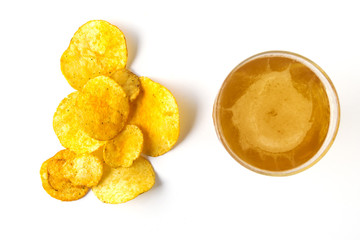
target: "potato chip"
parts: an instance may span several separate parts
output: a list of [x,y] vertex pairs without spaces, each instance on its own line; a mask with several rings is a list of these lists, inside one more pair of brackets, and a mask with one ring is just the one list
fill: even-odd
[[69,180],[65,178],[61,175],[62,169],[67,159],[65,158],[71,158],[75,155],[68,150],[62,150],[54,156],[43,163],[40,170],[40,174],[42,183],[44,189],[50,196],[59,200],[66,201],[70,201],[77,200],[85,196],[89,189],[84,186],[76,186],[72,184]]
[[143,152],[147,155],[156,157],[163,154],[170,150],[175,144],[179,136],[180,126],[179,113],[178,106],[174,97],[165,87],[153,81],[146,77],[140,77],[142,91],[135,102],[134,111],[129,121],[130,124],[137,125],[142,131],[144,135],[144,147]]
[[115,81],[108,77],[100,76],[90,80],[87,83],[79,93],[76,102],[76,111],[79,122],[82,128],[89,136],[98,140],[108,140],[114,138],[122,129],[124,127],[128,117],[129,111],[129,104],[127,96],[121,87]]
[[120,134],[113,139],[106,142],[104,149],[104,159],[105,163],[111,167],[115,168],[120,167],[128,167],[132,165],[133,161],[137,159],[140,155],[143,147],[143,135],[141,131],[137,126],[133,125],[127,125],[120,133]]
[[115,26],[103,20],[94,20],[86,23],[79,28],[74,35],[67,49],[63,54],[60,61],[61,65],[61,71],[71,86],[77,90],[81,90],[88,80],[101,75],[105,76],[109,76],[117,70],[125,67],[127,62],[127,48],[124,34]]
[[47,170],[49,174],[50,175],[54,177],[64,177],[62,173],[63,165],[64,167],[65,162],[72,159],[76,157],[76,154],[73,152],[67,149],[65,149],[60,151],[52,157],[52,161],[49,162]]
[[105,164],[104,167],[104,173],[103,177],[97,186],[91,188],[98,199],[105,203],[109,203],[114,204],[123,203],[132,199],[138,196],[138,195],[151,189],[155,182],[155,174],[150,162],[142,157],[140,157],[136,160],[135,160],[131,166],[127,168],[123,167],[117,168],[112,168]]
[[136,99],[136,98],[139,94],[140,90],[140,82],[138,76],[133,73],[129,70],[125,68],[118,70],[110,76],[110,77],[118,83],[123,89],[129,98],[130,102],[131,102]]
[[95,151],[90,154],[92,154],[98,158],[104,163],[103,151],[104,147],[105,146],[101,146],[100,148]]
[[139,77],[126,68],[128,55],[126,40],[119,28],[105,21],[99,20],[94,20],[86,23],[77,30],[60,59],[61,70],[70,85],[80,92],[73,92],[61,101],[53,117],[53,128],[60,142],[66,149],[59,152],[54,156],[43,163],[40,170],[41,179],[43,187],[50,196],[63,201],[71,201],[84,197],[91,186],[97,198],[106,203],[116,204],[126,202],[151,189],[155,182],[155,174],[151,163],[140,155],[142,153],[155,157],[168,152],[175,144],[179,136],[180,123],[178,106],[174,97],[165,87],[145,77]]
[[93,152],[101,146],[105,144],[105,142],[94,139],[88,136],[81,128],[77,119],[75,111],[75,105],[78,92],[74,92],[69,94],[66,98],[62,100],[57,109],[54,115],[53,120],[53,127],[56,134],[62,146],[78,154]]
[[[62,159],[53,159],[49,162],[48,167],[48,172],[49,174],[48,181],[51,187],[56,190],[62,192],[62,193],[72,191],[73,186],[69,180],[63,177],[61,173],[61,172],[66,161]],[[60,170],[60,171],[58,172],[54,172],[54,170]]]
[[96,156],[92,154],[83,154],[75,157],[71,159],[67,160],[62,169],[62,173],[64,177],[68,179],[75,185],[80,185],[90,187],[95,186],[100,180],[102,176],[103,172],[103,162]]

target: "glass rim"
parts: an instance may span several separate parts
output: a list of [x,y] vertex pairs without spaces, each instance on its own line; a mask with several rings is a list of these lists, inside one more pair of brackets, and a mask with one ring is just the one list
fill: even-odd
[[[223,82],[214,102],[212,115],[216,133],[218,138],[229,154],[240,164],[248,169],[261,174],[271,176],[288,176],[296,174],[305,170],[311,167],[324,157],[324,155],[328,152],[334,141],[337,135],[340,123],[340,107],[339,98],[334,85],[329,77],[322,68],[321,68],[313,61],[299,54],[287,51],[276,50],[272,51],[267,51],[256,54],[240,62],[227,76]],[[223,136],[221,128],[218,121],[218,111],[217,106],[219,102],[219,97],[221,96],[223,88],[229,79],[230,76],[239,68],[245,64],[258,58],[266,57],[270,57],[273,56],[279,56],[289,58],[300,62],[313,71],[319,78],[325,89],[329,103],[330,111],[330,118],[329,127],[324,141],[317,153],[304,163],[294,168],[281,171],[272,171],[259,168],[248,163],[235,154],[228,145],[226,140]]]

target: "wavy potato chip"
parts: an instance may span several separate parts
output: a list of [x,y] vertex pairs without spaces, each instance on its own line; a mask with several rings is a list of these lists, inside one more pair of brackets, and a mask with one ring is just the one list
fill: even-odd
[[89,189],[84,186],[76,186],[69,181],[69,180],[62,176],[62,169],[67,160],[75,156],[75,154],[68,150],[62,150],[54,156],[43,163],[40,170],[40,174],[42,183],[44,189],[50,196],[59,200],[66,201],[70,201],[77,200],[85,196]]
[[140,82],[138,76],[133,73],[129,70],[125,68],[118,70],[110,76],[110,77],[118,83],[123,89],[129,98],[130,102],[131,102],[136,99],[140,92]]
[[79,28],[75,33],[68,47],[63,54],[60,61],[61,71],[71,86],[79,91],[85,85],[88,80],[101,75],[105,76],[109,76],[117,70],[125,67],[127,62],[127,49],[126,40],[124,35],[119,28],[103,20],[94,20],[86,23]]
[[55,133],[63,147],[69,149],[74,152],[78,154],[93,152],[103,145],[105,144],[105,142],[94,139],[88,136],[81,128],[76,116],[75,107],[76,99],[79,92],[73,92],[63,99],[59,105],[54,115],[53,120],[53,126]]
[[75,157],[71,159],[67,160],[62,169],[62,173],[64,177],[70,180],[74,185],[78,185],[90,187],[97,185],[101,178],[103,173],[103,162],[96,156],[92,154],[83,154]]
[[108,77],[103,76],[99,76],[88,81],[84,86],[81,92],[79,92],[76,102],[76,108],[77,118],[84,132],[89,135],[89,136],[98,140],[108,140],[114,138],[122,129],[124,127],[128,117],[129,111],[129,104],[127,96],[121,87],[115,81]]
[[104,159],[105,163],[111,167],[115,168],[120,167],[128,167],[132,165],[133,161],[137,159],[140,155],[142,151],[143,145],[143,135],[141,131],[137,126],[133,125],[126,125],[124,129],[120,133],[120,134],[113,139],[106,142],[104,149]]
[[170,150],[175,144],[179,136],[180,127],[179,112],[175,97],[163,86],[158,83],[153,82],[152,80],[146,77],[140,77],[142,91],[134,103],[134,109],[131,117],[129,121],[129,124],[137,125],[142,131],[144,135],[144,147],[143,152],[147,155],[155,157],[163,154]]
[[155,182],[155,174],[151,164],[149,161],[142,157],[140,157],[136,160],[135,160],[131,166],[127,168],[123,167],[117,168],[112,168],[105,164],[103,177],[97,186],[93,187],[92,189],[96,197],[100,200],[105,203],[117,204],[126,202],[151,189]]

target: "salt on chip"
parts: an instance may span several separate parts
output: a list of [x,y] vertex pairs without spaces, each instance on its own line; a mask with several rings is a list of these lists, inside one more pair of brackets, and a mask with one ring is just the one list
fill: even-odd
[[131,102],[136,99],[136,98],[139,94],[140,90],[140,84],[139,77],[126,68],[124,68],[118,70],[110,76],[110,77],[118,83],[123,89],[129,98],[130,102]]
[[137,125],[142,131],[144,135],[144,147],[143,152],[147,155],[155,157],[163,154],[170,150],[175,144],[179,136],[180,128],[179,112],[175,97],[163,86],[158,83],[153,82],[152,80],[146,77],[140,77],[142,91],[134,103],[134,109],[131,117],[129,121],[129,124]]
[[112,168],[105,164],[103,177],[97,186],[91,188],[98,199],[105,203],[117,204],[126,202],[138,196],[138,195],[151,189],[155,182],[155,174],[150,162],[142,157],[140,157],[136,160],[135,160],[131,166],[127,168],[123,167],[117,168]]
[[76,111],[78,120],[85,133],[89,135],[89,136],[98,140],[108,140],[114,138],[122,129],[124,127],[128,117],[129,111],[129,104],[127,96],[121,87],[115,81],[108,77],[103,76],[99,76],[88,81],[84,86],[81,92],[79,92],[76,102]]
[[68,179],[75,185],[80,185],[90,187],[95,186],[100,180],[102,176],[103,172],[103,163],[96,155],[90,154],[82,154],[75,157],[66,161],[62,169],[62,173],[64,177]]
[[140,155],[142,151],[143,145],[143,141],[144,141],[142,132],[137,126],[133,125],[127,125],[120,133],[120,134],[113,139],[106,142],[104,148],[104,152],[103,154],[105,163],[111,167],[115,168],[120,167],[129,167],[132,165],[133,161],[137,159]]
[[62,150],[54,156],[43,163],[40,170],[40,174],[42,183],[44,189],[50,196],[59,200],[66,201],[70,201],[77,200],[85,196],[89,189],[84,186],[77,186],[73,185],[70,181],[62,176],[61,173],[63,166],[67,160],[66,158],[70,158],[74,156],[69,150]]
[[103,145],[105,144],[105,142],[94,139],[88,136],[81,128],[76,116],[75,106],[77,95],[78,97],[79,92],[74,92],[69,94],[66,98],[62,100],[57,109],[54,115],[53,120],[53,126],[55,133],[63,147],[69,149],[74,152],[78,154],[93,152]]
[[127,62],[127,48],[125,36],[120,29],[106,21],[100,20],[94,20],[86,23],[79,28],[75,33],[67,49],[63,54],[60,61],[62,73],[73,88],[80,90],[85,85],[88,80],[100,75],[109,76],[117,70],[125,67]]

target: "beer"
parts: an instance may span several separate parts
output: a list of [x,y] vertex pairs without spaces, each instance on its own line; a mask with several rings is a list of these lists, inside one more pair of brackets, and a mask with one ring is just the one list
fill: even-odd
[[214,107],[214,119],[219,137],[229,152],[242,164],[258,172],[273,175],[280,173],[290,174],[291,170],[302,166],[320,151],[328,134],[331,116],[330,102],[321,74],[313,71],[309,66],[309,62],[305,62],[300,56],[281,53],[269,53],[257,56],[242,63],[232,71],[225,81],[220,91]]

